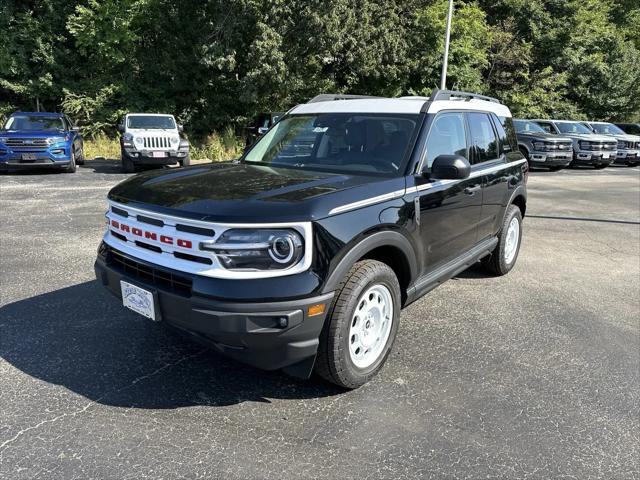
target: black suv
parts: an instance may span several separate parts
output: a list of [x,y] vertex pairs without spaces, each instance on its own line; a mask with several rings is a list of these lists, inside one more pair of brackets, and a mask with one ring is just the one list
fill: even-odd
[[480,259],[490,271],[501,276],[512,270],[518,255],[526,203],[527,163],[519,151],[509,109],[494,99],[468,93],[436,90],[430,97],[379,98],[323,95],[291,110],[237,161],[134,175],[109,192],[108,226],[95,263],[96,277],[134,311],[182,330],[229,356],[264,369],[280,369],[304,379],[315,369],[321,376],[343,387],[355,388],[366,382],[384,365],[398,331],[401,309]]

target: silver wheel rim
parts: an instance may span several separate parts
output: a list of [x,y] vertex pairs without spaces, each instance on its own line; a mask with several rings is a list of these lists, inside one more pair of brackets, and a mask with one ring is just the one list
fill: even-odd
[[363,369],[369,367],[376,362],[384,350],[390,335],[394,312],[393,300],[390,290],[383,285],[374,285],[364,292],[359,299],[350,325],[348,342],[350,359],[356,367]]
[[514,217],[510,222],[507,230],[506,237],[504,253],[505,258],[505,262],[508,264],[512,263],[514,259],[516,254],[519,241],[520,233],[520,226],[517,217]]

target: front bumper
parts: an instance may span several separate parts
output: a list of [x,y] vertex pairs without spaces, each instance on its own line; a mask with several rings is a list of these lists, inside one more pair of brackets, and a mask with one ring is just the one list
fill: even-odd
[[617,151],[608,151],[606,152],[600,151],[574,150],[573,160],[573,164],[591,165],[595,166],[608,165],[616,159]]
[[[224,291],[209,292],[213,298],[196,293],[189,286],[194,276],[161,268],[127,256],[102,244],[94,267],[97,279],[117,297],[121,298],[121,279],[154,293],[159,319],[209,345],[225,355],[247,364],[267,370],[283,369],[297,376],[308,377],[312,369],[319,342],[319,336],[334,293],[300,299],[272,302],[241,302],[224,300]],[[324,314],[308,316],[308,307],[325,303]],[[123,256],[127,263],[120,262]]]
[[569,149],[568,151],[560,152],[534,151],[530,153],[529,158],[530,162],[534,164],[539,164],[545,166],[567,166],[572,160],[572,153]]
[[68,166],[71,160],[70,149],[68,146],[61,147],[60,145],[44,150],[38,151],[28,150],[24,151],[17,149],[12,149],[0,144],[0,169],[6,170],[15,169],[44,168],[44,167],[63,168]]
[[636,163],[640,163],[640,150],[618,150],[616,158],[613,162],[623,164]]
[[174,165],[178,163],[188,156],[188,150],[173,150],[157,151],[154,153],[160,153],[164,156],[159,157],[155,156],[153,151],[142,151],[132,148],[124,147],[124,153],[134,164],[141,165]]

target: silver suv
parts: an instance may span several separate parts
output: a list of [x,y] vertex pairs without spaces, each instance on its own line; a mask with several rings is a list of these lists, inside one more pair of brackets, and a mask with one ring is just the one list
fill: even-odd
[[584,122],[594,133],[614,137],[617,141],[617,155],[613,162],[633,166],[640,164],[640,136],[628,134],[620,128],[611,123],[603,122]]
[[514,124],[517,136],[519,149],[528,161],[531,167],[546,167],[553,171],[559,170],[569,165],[573,158],[573,143],[571,139],[548,133],[534,121],[522,119],[514,119]]
[[570,138],[573,142],[573,157],[572,166],[581,165],[588,165],[598,169],[606,168],[617,156],[617,141],[608,136],[598,135],[594,134],[591,130],[581,123],[576,121],[560,120],[532,120],[547,132],[556,135]]

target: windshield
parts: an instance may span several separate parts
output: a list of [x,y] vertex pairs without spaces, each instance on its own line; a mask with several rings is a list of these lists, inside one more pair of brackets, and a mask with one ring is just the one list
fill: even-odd
[[174,129],[176,128],[174,119],[170,116],[140,115],[132,115],[127,117],[127,127],[133,129]]
[[5,124],[4,129],[9,130],[35,130],[56,131],[60,131],[65,129],[63,121],[61,117],[49,117],[34,115],[17,115],[9,118]]
[[271,129],[244,157],[245,162],[272,166],[341,172],[382,174],[397,173],[402,169],[405,155],[417,124],[418,115],[395,115],[347,113],[329,113],[310,115],[293,115],[284,118]]
[[623,130],[616,126],[612,124],[608,123],[602,124],[591,124],[596,133],[612,135],[622,135],[626,133]]
[[515,120],[514,123],[517,133],[546,133],[544,129],[534,122],[525,120]]
[[582,124],[577,122],[557,122],[556,125],[558,129],[561,133],[570,134],[589,134],[594,133]]

